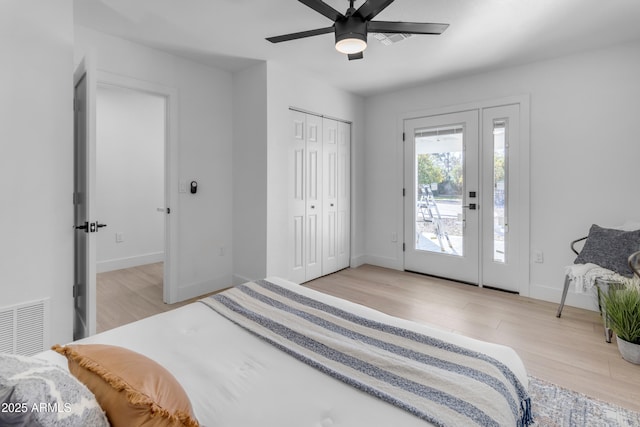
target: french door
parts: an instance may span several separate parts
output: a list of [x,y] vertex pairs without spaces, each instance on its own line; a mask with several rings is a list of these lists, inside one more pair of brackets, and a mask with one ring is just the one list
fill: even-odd
[[518,292],[517,269],[518,252],[517,235],[517,191],[511,191],[518,186],[517,169],[509,166],[517,164],[517,148],[519,129],[519,104],[497,107],[481,108],[404,120],[405,206],[405,254],[404,259],[405,269],[470,283],[490,286]]

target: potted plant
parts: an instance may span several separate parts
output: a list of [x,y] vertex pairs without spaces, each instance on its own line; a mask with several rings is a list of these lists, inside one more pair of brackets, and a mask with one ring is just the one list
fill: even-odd
[[617,341],[619,350],[623,358],[631,363],[640,364],[640,287],[630,284],[619,289],[610,289],[603,297],[604,308],[611,328],[617,336]]

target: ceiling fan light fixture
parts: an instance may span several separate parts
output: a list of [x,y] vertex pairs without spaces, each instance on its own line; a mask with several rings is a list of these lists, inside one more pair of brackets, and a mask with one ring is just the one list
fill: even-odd
[[338,52],[345,54],[356,54],[365,50],[367,46],[367,27],[365,22],[359,19],[353,17],[350,19],[339,20],[335,22],[335,47]]
[[335,45],[336,50],[341,53],[346,54],[352,54],[359,53],[365,50],[367,46],[366,40],[361,38],[353,37],[349,37],[337,41]]

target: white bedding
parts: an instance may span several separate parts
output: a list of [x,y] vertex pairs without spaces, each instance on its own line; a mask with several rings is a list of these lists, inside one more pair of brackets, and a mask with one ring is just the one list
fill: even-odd
[[[220,316],[204,304],[194,303],[178,309],[158,315],[81,340],[79,343],[102,343],[122,346],[143,354],[159,362],[176,377],[188,394],[197,417],[203,426],[267,426],[290,427],[313,426],[424,426],[428,424],[411,414],[358,390],[324,374],[288,355]],[[471,339],[455,334],[407,321],[276,278],[268,278],[271,282],[290,288],[361,316],[425,334],[492,356],[508,365],[525,387],[529,384],[523,362],[511,348]],[[66,359],[52,350],[38,355],[66,367]]]

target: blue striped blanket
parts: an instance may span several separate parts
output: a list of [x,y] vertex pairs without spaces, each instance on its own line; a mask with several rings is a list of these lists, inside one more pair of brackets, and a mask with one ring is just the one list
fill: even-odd
[[494,358],[429,336],[356,315],[267,281],[263,280],[244,284],[200,301],[223,316],[285,352],[331,376],[415,415],[437,426],[526,426],[532,423],[529,398],[526,390],[510,369]]

